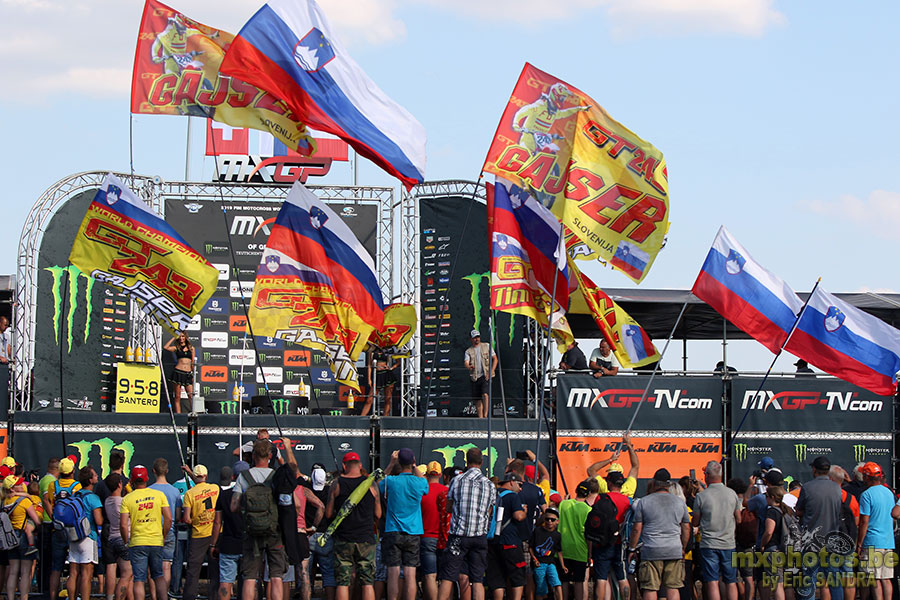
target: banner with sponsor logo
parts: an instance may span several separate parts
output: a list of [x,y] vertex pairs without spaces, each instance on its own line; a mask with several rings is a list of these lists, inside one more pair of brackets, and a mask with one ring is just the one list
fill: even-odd
[[[483,343],[490,341],[490,267],[487,252],[471,251],[488,246],[487,207],[469,197],[440,196],[420,198],[421,349],[420,366],[422,377],[420,388],[423,399],[430,388],[430,399],[427,409],[430,416],[472,416],[476,414],[469,375],[463,364],[465,349],[470,346],[470,333],[474,328],[480,331]],[[500,358],[508,415],[515,417],[524,415],[524,403],[522,334],[526,317],[498,311],[495,320],[495,348]],[[493,393],[494,415],[503,415],[499,382],[495,379]]]
[[731,476],[745,479],[759,469],[758,462],[765,456],[771,457],[782,472],[804,482],[812,478],[810,463],[818,456],[827,456],[832,464],[842,466],[849,474],[857,464],[869,461],[878,463],[887,473],[891,473],[891,462],[893,442],[889,433],[878,434],[870,433],[845,435],[820,433],[788,434],[775,437],[763,437],[757,434],[748,433],[739,436],[731,448]]
[[762,378],[744,377],[733,377],[732,387],[731,418],[735,427],[749,407],[749,412],[743,427],[744,431],[869,432],[890,432],[893,428],[893,403],[891,398],[881,396],[838,379],[809,377],[785,378],[768,378],[764,389],[756,395]]
[[[588,375],[573,374],[557,376],[557,419],[560,430],[623,430],[627,428],[637,405],[640,401],[649,378],[645,375],[604,377],[598,379]],[[655,377],[645,402],[633,426],[637,430],[708,430],[721,431],[723,426],[722,395],[723,388],[721,379],[709,377],[662,376]]]

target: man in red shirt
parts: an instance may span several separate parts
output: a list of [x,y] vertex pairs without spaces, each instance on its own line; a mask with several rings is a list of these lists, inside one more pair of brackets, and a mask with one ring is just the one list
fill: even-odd
[[[426,475],[429,487],[428,493],[422,497],[421,504],[423,527],[424,532],[420,542],[420,562],[423,575],[423,592],[425,600],[437,600],[438,589],[437,578],[437,558],[438,540],[443,519],[438,506],[438,498],[442,496],[446,508],[446,498],[448,487],[440,483],[442,472],[442,468],[439,462],[433,461],[427,465]],[[449,515],[447,513],[446,526],[449,527]],[[444,537],[446,540],[446,529]]]
[[[619,586],[620,598],[630,598],[629,584],[625,573],[621,543],[621,538],[617,537],[615,543],[608,547],[595,547],[589,541],[589,548],[592,558],[595,581],[595,598],[605,599],[610,572],[614,575]],[[616,518],[620,527],[624,521],[626,513],[630,505],[630,498],[622,493],[622,487],[625,483],[626,479],[621,471],[610,471],[605,479],[609,490],[607,494],[615,505],[617,510]]]

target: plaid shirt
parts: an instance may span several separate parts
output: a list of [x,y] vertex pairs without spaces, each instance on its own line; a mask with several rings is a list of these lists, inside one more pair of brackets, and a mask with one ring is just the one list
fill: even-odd
[[453,500],[449,534],[464,537],[482,536],[487,534],[497,494],[496,487],[478,468],[470,468],[453,479],[448,494],[448,499]]

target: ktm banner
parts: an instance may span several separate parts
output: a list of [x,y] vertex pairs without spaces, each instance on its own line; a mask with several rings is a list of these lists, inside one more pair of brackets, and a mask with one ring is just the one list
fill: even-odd
[[668,185],[665,159],[660,151],[615,120],[594,100],[576,88],[526,63],[502,116],[483,169],[521,186],[544,204],[584,243],[612,266],[638,283],[644,279],[661,247],[668,228]]
[[[697,477],[702,479],[703,468],[710,461],[721,461],[723,449],[721,436],[673,437],[639,437],[636,432],[631,438],[640,464],[638,479],[643,480],[651,478],[654,472],[661,468],[666,468],[675,480],[690,473],[693,468]],[[623,447],[621,437],[562,436],[561,431],[557,438],[557,456],[561,470],[570,488],[586,478],[588,466],[596,462],[608,458],[617,451],[622,450],[618,462],[623,466],[626,476],[631,468],[627,452]],[[645,495],[646,485],[639,485],[637,495]]]
[[741,435],[735,439],[731,449],[732,476],[747,479],[758,467],[758,462],[765,456],[771,457],[786,476],[790,475],[802,481],[808,480],[812,476],[810,464],[817,456],[827,456],[833,465],[840,465],[850,473],[856,464],[870,461],[879,464],[887,473],[891,473],[892,442],[890,433],[876,434],[854,435],[852,439],[840,439],[831,434],[789,436],[785,438],[759,437]]
[[146,0],[136,49],[132,84],[131,109],[133,113],[202,116],[236,127],[247,127],[271,133],[290,149],[307,156],[315,152],[315,143],[306,128],[278,98],[238,79],[219,76],[219,66],[234,37],[231,33],[212,28],[195,21],[155,0]]

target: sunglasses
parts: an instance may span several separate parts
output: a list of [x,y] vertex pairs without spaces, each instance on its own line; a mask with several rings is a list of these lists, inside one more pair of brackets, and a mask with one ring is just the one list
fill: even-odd
[[554,517],[547,517],[546,519],[545,517],[545,522],[557,522],[558,520],[558,518]]

